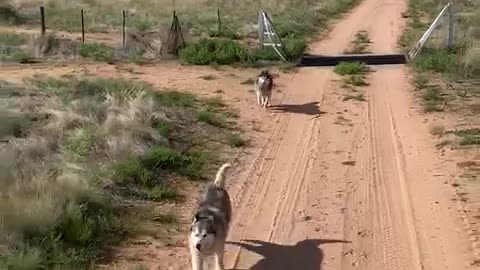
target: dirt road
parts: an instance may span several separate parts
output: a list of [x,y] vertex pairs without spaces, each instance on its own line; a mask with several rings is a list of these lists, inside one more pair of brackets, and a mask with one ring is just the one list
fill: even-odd
[[[234,219],[229,240],[232,244],[227,247],[226,269],[324,270],[343,269],[416,270],[469,269],[473,256],[457,215],[450,188],[434,175],[440,171],[446,175],[436,155],[421,116],[412,106],[406,69],[402,66],[389,67],[375,67],[366,90],[367,102],[342,101],[337,77],[331,69],[314,68],[302,69],[284,85],[284,95],[275,114],[264,113],[265,117],[276,123],[269,137],[252,160],[239,169],[230,190],[234,200]],[[311,46],[312,53],[323,54],[341,53],[352,39],[355,32],[364,29],[370,33],[372,51],[376,53],[396,52],[396,41],[401,33],[404,22],[400,14],[406,10],[406,0],[366,0],[334,27],[327,38]],[[339,116],[344,122],[338,123]]]

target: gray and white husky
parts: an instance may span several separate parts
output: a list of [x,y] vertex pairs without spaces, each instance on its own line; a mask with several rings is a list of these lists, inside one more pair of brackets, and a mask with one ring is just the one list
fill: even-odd
[[224,270],[223,262],[225,241],[227,237],[232,213],[231,202],[228,194],[224,187],[226,169],[232,166],[230,163],[225,163],[217,172],[215,181],[208,185],[194,216],[190,237],[190,247],[192,267],[193,270],[203,270],[206,256],[215,255],[216,270]]
[[273,77],[269,72],[268,70],[262,70],[257,76],[255,81],[255,85],[254,85],[257,98],[257,104],[260,106],[265,108],[270,106],[271,104],[271,100],[273,85]]

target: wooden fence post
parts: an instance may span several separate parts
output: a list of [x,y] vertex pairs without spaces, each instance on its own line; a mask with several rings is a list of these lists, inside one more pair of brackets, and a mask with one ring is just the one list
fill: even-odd
[[265,29],[263,15],[263,10],[260,10],[258,18],[258,34],[259,46],[259,50],[263,50],[264,48],[264,35]]
[[219,36],[221,35],[222,27],[221,19],[220,14],[220,10],[221,9],[217,8],[217,18],[218,28],[217,32],[218,31],[217,35]]
[[125,46],[126,44],[126,11],[124,10],[122,10],[123,21],[122,32],[122,45]]
[[43,6],[40,7],[41,24],[41,35],[44,36],[46,32],[45,17],[45,11]]
[[82,39],[82,43],[85,43],[85,32],[84,17],[84,11],[85,10],[81,9],[81,23]]

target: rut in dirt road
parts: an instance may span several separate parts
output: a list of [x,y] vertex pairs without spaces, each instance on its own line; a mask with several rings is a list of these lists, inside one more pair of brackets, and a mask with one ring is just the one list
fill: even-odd
[[[284,88],[286,93],[272,113],[261,113],[276,123],[274,130],[251,162],[240,169],[237,182],[229,189],[233,200],[234,214],[225,263],[227,269],[248,269],[255,270],[270,269],[283,270],[300,269],[304,270],[355,269],[414,270],[468,269],[466,263],[471,259],[468,250],[458,247],[465,246],[465,236],[451,232],[456,225],[455,215],[447,210],[430,212],[428,201],[421,201],[426,197],[450,203],[443,186],[429,181],[429,170],[435,166],[435,156],[428,144],[423,144],[426,133],[419,127],[411,131],[410,126],[421,126],[421,120],[404,116],[409,114],[408,81],[405,68],[400,66],[380,69],[370,75],[371,84],[367,89],[367,102],[343,102],[338,93],[338,78],[330,69],[306,68],[293,75]],[[399,0],[382,1],[376,0],[365,0],[334,28],[327,38],[311,47],[312,52],[318,54],[336,54],[346,48],[355,32],[363,29],[368,31],[372,40],[371,48],[378,53],[392,53],[396,51],[396,41],[401,33],[404,22],[401,15],[406,8],[406,2]],[[352,125],[334,124],[339,116],[351,119]],[[421,152],[413,155],[405,150],[414,148]],[[417,165],[417,158],[424,158],[421,165]],[[455,248],[446,244],[453,243]]]

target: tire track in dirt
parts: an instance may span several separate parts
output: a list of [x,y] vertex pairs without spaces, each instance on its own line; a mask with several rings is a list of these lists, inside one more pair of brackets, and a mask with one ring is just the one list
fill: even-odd
[[[302,113],[294,114],[287,112],[278,112],[283,120],[281,122],[286,124],[287,132],[282,139],[281,144],[271,144],[267,147],[278,148],[276,156],[272,156],[274,163],[266,175],[262,175],[253,178],[249,177],[249,181],[256,182],[267,182],[266,188],[260,192],[259,198],[264,198],[261,202],[251,205],[246,203],[249,207],[236,210],[242,218],[249,215],[249,219],[254,222],[252,226],[243,228],[241,236],[233,234],[230,238],[236,241],[251,237],[252,233],[251,228],[255,227],[255,233],[261,234],[266,241],[270,241],[277,227],[279,214],[284,208],[284,202],[289,202],[293,191],[299,189],[293,189],[292,184],[298,183],[293,178],[299,171],[299,164],[304,164],[308,158],[305,145],[311,141],[312,134],[311,129],[317,115],[309,115],[309,113]],[[232,264],[234,268],[241,264],[249,263],[241,260],[243,251],[242,247],[232,254]],[[259,163],[258,169],[264,170],[263,161],[254,161]],[[302,102],[290,102],[290,106],[301,106]],[[287,101],[293,101],[292,94],[288,94]],[[295,77],[293,81],[300,81],[302,78]],[[315,105],[311,108],[305,108],[308,110],[315,110]],[[307,101],[315,100],[315,98],[306,98]],[[290,146],[296,146],[291,151]],[[310,119],[310,123],[303,120]],[[283,128],[286,126],[282,125],[278,128]],[[300,172],[305,172],[301,168]],[[252,212],[252,208],[257,210]],[[256,195],[250,195],[256,197]]]
[[[285,102],[299,104],[320,100],[321,108],[329,113],[313,120],[291,112],[279,118],[289,118],[285,125],[276,127],[286,129],[281,142],[265,146],[279,149],[272,150],[276,155],[268,174],[247,181],[269,182],[260,196],[244,193],[245,199],[252,195],[258,200],[239,211],[241,216],[251,218],[251,223],[242,230],[242,237],[235,235],[229,239],[237,242],[248,238],[257,240],[256,245],[245,244],[234,253],[233,269],[275,269],[279,270],[296,269],[385,269],[390,270],[451,269],[466,269],[461,261],[469,256],[447,247],[432,222],[418,222],[423,218],[432,217],[422,205],[422,192],[412,192],[412,181],[421,180],[407,171],[415,161],[415,156],[405,154],[405,134],[419,136],[421,130],[408,131],[405,119],[400,126],[398,117],[408,111],[408,103],[401,109],[396,103],[400,95],[404,95],[408,84],[404,83],[404,67],[379,68],[371,77],[371,85],[367,87],[368,105],[346,104],[332,98],[335,94],[328,82],[336,77],[331,71],[322,69],[302,69],[287,86]],[[325,40],[311,46],[313,53],[337,52],[344,48],[356,31],[366,29],[371,35],[371,48],[377,53],[396,52],[396,40],[400,35],[404,22],[400,14],[406,9],[406,0],[366,0],[337,25]],[[334,114],[343,108],[349,112],[356,126],[348,129],[332,125]],[[316,240],[316,246],[345,239],[353,242],[317,248],[303,245],[310,240]],[[357,164],[352,167],[341,165],[342,153],[347,153],[347,159],[354,159]],[[433,235],[441,245],[436,247],[430,243],[424,235]],[[443,214],[435,219],[446,220],[453,217]],[[319,260],[310,259],[314,254],[318,254]],[[378,16],[372,16],[372,10],[378,11]],[[445,259],[447,249],[451,254]],[[427,150],[422,144],[419,149]],[[424,172],[419,174],[427,179]],[[435,256],[443,259],[432,260]],[[289,253],[292,259],[286,258]]]
[[[385,269],[420,269],[420,263],[416,255],[418,248],[414,228],[412,231],[412,219],[410,213],[411,209],[402,207],[407,203],[409,199],[406,195],[404,189],[397,190],[397,186],[402,186],[402,168],[399,169],[397,161],[400,155],[395,146],[398,143],[392,139],[393,135],[391,132],[392,126],[390,111],[388,109],[388,104],[383,100],[377,100],[374,94],[369,94],[369,121],[370,144],[372,157],[378,157],[371,160],[374,167],[373,178],[373,189],[371,193],[374,197],[375,204],[372,213],[376,216],[374,224],[374,235],[382,235],[381,238],[374,242],[375,247],[380,247],[375,250],[382,255]],[[410,243],[408,246],[404,241],[394,241],[403,238],[407,238]],[[409,228],[406,232],[401,228]],[[379,76],[378,73],[373,76]]]

